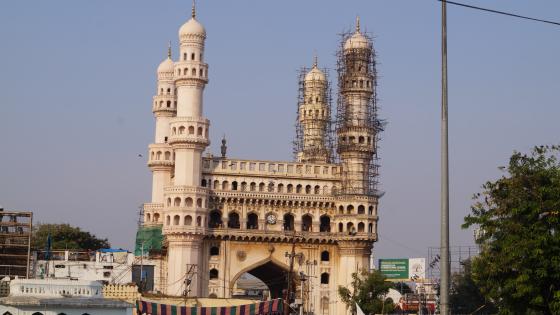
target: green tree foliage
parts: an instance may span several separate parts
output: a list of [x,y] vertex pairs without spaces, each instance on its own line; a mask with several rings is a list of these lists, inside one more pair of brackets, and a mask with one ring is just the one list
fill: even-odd
[[546,314],[560,314],[560,235],[558,230],[560,215],[560,165],[558,158],[560,147],[556,146],[535,147],[530,154],[515,153],[511,156],[508,167],[502,168],[505,174],[498,180],[484,184],[482,193],[475,195],[475,203],[472,207],[472,213],[466,217],[463,227],[478,226],[481,232],[477,242],[482,246],[481,254],[473,260],[472,271],[474,280],[485,296],[496,304],[502,314],[523,314],[527,313]]
[[498,311],[493,304],[486,300],[479,288],[474,281],[472,274],[472,264],[470,260],[463,261],[463,272],[452,274],[451,285],[452,289],[450,294],[451,314],[494,314]]
[[393,286],[391,282],[387,281],[385,276],[380,272],[376,270],[370,272],[363,270],[358,273],[352,273],[352,279],[351,288],[339,286],[338,293],[341,299],[352,312],[354,315],[356,312],[355,304],[357,303],[366,315],[367,314],[387,313],[391,313],[394,309],[394,305],[392,300],[388,299],[384,301],[384,297]]
[[109,248],[110,245],[107,239],[100,239],[93,235],[89,232],[83,231],[78,227],[74,227],[67,224],[38,224],[33,228],[32,243],[33,248],[40,250],[44,250],[46,247],[48,234],[51,234],[51,247],[53,250],[60,249],[69,249],[96,250],[102,248]]

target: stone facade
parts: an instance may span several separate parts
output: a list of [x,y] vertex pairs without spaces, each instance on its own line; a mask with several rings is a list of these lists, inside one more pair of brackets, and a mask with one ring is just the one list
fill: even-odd
[[[209,142],[209,120],[203,116],[203,91],[209,77],[208,66],[204,61],[204,48],[206,32],[195,16],[193,7],[193,16],[179,30],[180,52],[178,61],[172,61],[171,52],[158,68],[158,85],[152,108],[156,119],[155,142],[149,146],[149,166],[153,173],[152,202],[144,204],[144,226],[162,225],[165,238],[167,277],[158,289],[170,295],[231,298],[236,280],[245,273],[250,273],[268,285],[271,297],[281,297],[288,284],[285,275],[290,268],[289,253],[297,253],[291,278],[298,297],[303,293],[306,309],[321,314],[345,314],[346,310],[337,297],[337,286],[349,286],[353,272],[369,266],[373,243],[377,240],[378,196],[367,189],[370,175],[364,166],[373,158],[375,130],[360,124],[360,116],[368,112],[364,107],[373,94],[373,76],[361,70],[347,71],[347,78],[359,77],[368,81],[367,88],[356,89],[351,86],[341,92],[347,100],[347,111],[358,115],[358,121],[351,120],[338,130],[340,163],[333,163],[332,154],[322,141],[326,123],[331,117],[325,114],[325,77],[315,64],[306,77],[306,96],[299,109],[299,120],[303,128],[313,128],[303,140],[304,146],[296,162],[248,160],[226,158],[224,140],[222,156],[202,155]],[[345,45],[344,53],[350,54],[356,51],[372,49],[371,43],[357,30]],[[301,282],[301,275],[309,276],[309,281]],[[348,188],[348,182],[355,183],[354,187]]]

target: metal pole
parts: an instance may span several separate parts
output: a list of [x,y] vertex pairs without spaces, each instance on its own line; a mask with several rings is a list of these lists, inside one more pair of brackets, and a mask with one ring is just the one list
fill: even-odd
[[449,170],[448,161],[449,157],[448,146],[448,94],[447,87],[448,83],[447,78],[447,28],[446,5],[446,0],[442,1],[442,16],[441,51],[442,55],[441,66],[441,85],[442,90],[441,101],[441,220],[440,259],[441,282],[440,285],[440,310],[442,315],[449,315],[449,280],[450,276],[449,255]]

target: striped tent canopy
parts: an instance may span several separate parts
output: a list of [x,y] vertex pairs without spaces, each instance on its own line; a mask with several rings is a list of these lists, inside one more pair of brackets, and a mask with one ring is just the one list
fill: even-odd
[[137,299],[136,304],[138,315],[146,314],[147,315],[279,315],[283,314],[283,303],[282,299],[275,299],[270,301],[234,306],[212,307],[193,307],[156,303]]

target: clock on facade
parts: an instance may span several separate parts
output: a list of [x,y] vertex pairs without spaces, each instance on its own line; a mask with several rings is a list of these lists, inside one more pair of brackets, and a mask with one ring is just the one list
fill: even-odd
[[266,218],[268,224],[275,224],[277,219],[275,214],[273,213],[271,213],[267,215]]

